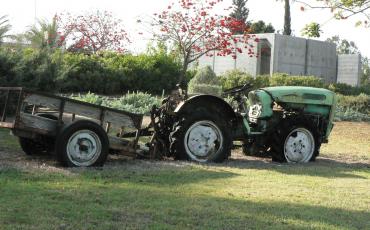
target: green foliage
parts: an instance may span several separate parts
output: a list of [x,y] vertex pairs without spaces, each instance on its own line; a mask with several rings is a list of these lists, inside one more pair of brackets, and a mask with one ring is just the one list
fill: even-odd
[[7,23],[10,21],[8,20],[6,15],[2,16],[0,16],[0,46],[4,37],[5,38],[9,36],[9,35],[6,34],[10,31],[11,28],[11,25]]
[[164,53],[158,53],[147,55],[125,55],[114,53],[102,53],[98,55],[90,55],[70,53],[67,52],[63,54],[58,50],[40,49],[24,49],[12,50],[4,48],[0,50],[0,82],[1,86],[21,86],[43,91],[76,92],[91,92],[103,94],[119,94],[131,90],[137,90],[144,91],[156,94],[161,94],[163,90],[168,92],[174,88],[177,82],[177,78],[180,73],[180,68],[179,63],[170,56]]
[[284,0],[284,28],[283,33],[284,35],[288,35],[290,36],[292,32],[291,29],[291,21],[290,4],[290,0]]
[[356,54],[360,53],[358,48],[355,42],[346,40],[347,39],[341,39],[337,34],[336,36],[332,36],[332,37],[327,39],[327,40],[325,41],[334,43],[336,45],[337,53],[340,54]]
[[137,113],[144,114],[148,115],[153,105],[160,106],[161,102],[161,98],[156,97],[151,95],[147,93],[139,92],[135,92],[137,93],[129,93],[123,96],[117,100],[104,100],[104,101],[103,105],[112,108],[128,111],[133,113]]
[[188,85],[188,92],[192,94],[200,93],[204,94],[221,95],[222,90],[220,82],[218,78],[211,68],[211,67],[207,66],[197,71],[196,75],[191,79]]
[[260,20],[256,22],[248,22],[248,25],[250,29],[250,33],[252,34],[267,33],[273,33],[275,32],[275,28],[273,27],[271,23],[267,24],[264,21]]
[[363,94],[361,94],[357,96],[351,96],[337,95],[338,97],[338,104],[339,106],[344,108],[345,109],[349,109],[349,108],[355,111],[370,115],[370,95],[368,95],[361,93]]
[[77,97],[72,95],[71,97],[74,99],[89,103],[97,105],[102,105],[103,101],[103,98],[100,96],[90,92],[86,93],[88,94],[82,95],[80,93]]
[[304,36],[318,38],[322,32],[320,24],[313,22],[308,24],[301,30],[302,36]]
[[223,90],[229,89],[234,87],[242,85],[248,82],[251,83],[255,82],[254,81],[253,77],[249,74],[246,73],[239,70],[233,70],[225,72],[221,77],[220,75],[220,79]]
[[37,25],[33,25],[24,35],[24,38],[31,43],[32,46],[38,48],[56,48],[61,47],[64,43],[64,39],[60,39],[60,37],[58,33],[58,24],[56,18],[54,17],[51,23],[46,20],[38,20],[38,21]]
[[94,104],[108,107],[126,111],[134,113],[143,114],[149,115],[149,113],[153,105],[160,106],[162,98],[156,97],[151,95],[151,94],[140,92],[128,93],[119,98],[113,98],[105,96],[100,96],[90,92],[84,95],[70,96],[74,99]]
[[316,87],[320,88],[324,87],[324,82],[319,78],[312,76],[290,76],[286,74],[279,74],[279,73],[273,75],[270,80],[270,86],[305,86]]
[[358,95],[362,93],[370,95],[370,87],[367,85],[366,85],[359,87],[354,87],[350,85],[343,83],[332,83],[327,86],[327,88],[330,90],[335,92],[339,94],[348,95]]

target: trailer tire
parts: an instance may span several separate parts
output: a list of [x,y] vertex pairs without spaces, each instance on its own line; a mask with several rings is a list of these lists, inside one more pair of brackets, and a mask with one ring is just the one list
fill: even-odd
[[[55,138],[53,137],[45,136],[41,136],[37,139],[32,139],[23,137],[19,137],[19,143],[22,150],[28,155],[44,154],[48,154],[54,151],[55,145]],[[44,113],[40,113],[35,115],[53,120],[57,120],[59,119],[55,116],[51,114]]]
[[21,137],[19,137],[19,143],[22,150],[26,155],[30,155],[43,154],[48,152],[47,149],[43,143],[39,141],[27,138]]
[[[170,150],[172,155],[178,160],[189,160],[203,163],[206,162],[222,162],[230,156],[232,143],[230,129],[225,121],[216,113],[212,113],[208,111],[198,109],[198,110],[184,116],[177,122],[174,125],[173,131],[170,136]],[[213,149],[214,153],[210,153]],[[210,139],[214,141],[209,142]],[[200,151],[197,151],[198,147]]]
[[64,166],[69,167],[80,167],[103,166],[107,158],[109,151],[109,140],[107,135],[103,128],[94,122],[85,120],[80,120],[66,126],[60,133],[57,138],[56,145],[56,153],[58,161]]
[[310,161],[314,161],[319,154],[319,150],[321,146],[321,142],[319,140],[319,136],[314,127],[309,122],[302,119],[290,119],[284,121],[277,129],[274,133],[271,138],[271,144],[272,152],[271,150],[272,160],[277,162],[300,163],[306,163]]

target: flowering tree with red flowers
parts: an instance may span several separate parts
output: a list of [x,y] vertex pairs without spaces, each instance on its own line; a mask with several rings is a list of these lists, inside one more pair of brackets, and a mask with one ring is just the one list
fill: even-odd
[[[190,64],[204,55],[212,56],[214,52],[209,51],[215,51],[216,55],[221,56],[231,55],[235,59],[237,52],[242,52],[243,48],[248,49],[248,55],[254,55],[252,46],[248,41],[255,35],[249,35],[246,33],[236,36],[232,35],[237,31],[247,31],[246,24],[228,16],[220,16],[213,12],[216,5],[223,1],[221,0],[177,0],[177,2],[169,5],[166,10],[155,14],[151,23],[151,27],[157,29],[151,32],[157,40],[168,42],[175,46],[181,57],[182,61],[182,71],[179,77],[179,83],[182,83],[187,70]],[[224,11],[232,9],[230,8]]]
[[79,51],[81,50],[93,53],[104,50],[112,50],[120,52],[126,51],[125,47],[130,41],[127,33],[123,28],[121,20],[114,18],[110,12],[105,11],[103,12],[98,11],[93,13],[88,13],[84,15],[73,16],[69,13],[59,15],[58,18],[60,22],[63,36],[65,36],[67,40],[68,49],[74,51]]

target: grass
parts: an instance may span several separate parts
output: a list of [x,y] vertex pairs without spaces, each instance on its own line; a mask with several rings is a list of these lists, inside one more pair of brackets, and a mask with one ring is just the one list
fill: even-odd
[[370,123],[359,123],[341,122],[336,125],[328,145],[323,146],[322,157],[315,162],[304,165],[275,164],[265,159],[248,158],[234,159],[222,164],[203,165],[174,161],[157,162],[119,159],[110,161],[101,169],[67,169],[56,167],[53,162],[45,166],[42,158],[35,161],[33,157],[26,157],[19,163],[1,163],[1,157],[7,152],[20,154],[14,137],[8,136],[6,132],[0,130],[0,229],[272,229],[370,229],[370,223],[370,154]]

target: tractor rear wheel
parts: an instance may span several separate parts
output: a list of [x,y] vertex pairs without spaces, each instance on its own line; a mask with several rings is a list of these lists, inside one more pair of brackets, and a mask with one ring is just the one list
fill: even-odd
[[221,162],[229,157],[231,150],[232,142],[230,130],[226,121],[219,117],[217,113],[213,113],[199,109],[181,118],[174,126],[173,131],[170,136],[170,150],[176,159],[181,160],[190,160],[198,162]]

